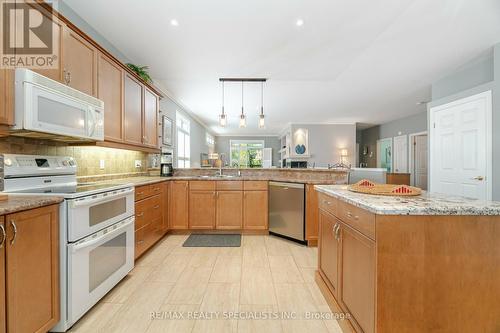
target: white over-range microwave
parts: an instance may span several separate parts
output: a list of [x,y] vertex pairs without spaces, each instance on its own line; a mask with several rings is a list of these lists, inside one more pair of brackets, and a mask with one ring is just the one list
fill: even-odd
[[27,69],[15,69],[15,123],[13,130],[44,133],[90,141],[104,141],[104,102],[94,97],[81,92],[68,86]]

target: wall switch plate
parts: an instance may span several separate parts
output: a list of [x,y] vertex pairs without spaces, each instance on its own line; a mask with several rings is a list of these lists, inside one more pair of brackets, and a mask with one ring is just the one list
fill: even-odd
[[99,162],[99,165],[100,169],[104,169],[105,167],[105,160],[101,159]]
[[140,160],[135,160],[135,168],[141,168],[142,166],[142,161]]

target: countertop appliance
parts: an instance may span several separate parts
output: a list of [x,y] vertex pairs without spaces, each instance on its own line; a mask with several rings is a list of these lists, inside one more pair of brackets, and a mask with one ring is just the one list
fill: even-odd
[[[32,131],[60,137],[62,141],[104,141],[104,102],[92,96],[88,95],[59,82],[53,80],[27,69],[15,69],[15,124],[12,129],[14,130],[13,134],[22,136],[27,134],[32,137]],[[41,134],[37,137],[44,138],[48,135]]]
[[130,184],[106,184],[90,183],[78,184],[76,180],[77,163],[72,157],[25,155],[4,154],[5,191],[11,195],[28,194],[60,196],[64,198],[59,214],[60,236],[60,298],[61,320],[51,331],[64,333],[122,279],[131,271],[134,265],[134,187]]
[[304,207],[305,201],[305,185],[300,183],[272,182],[269,182],[269,233],[305,244],[305,211]]
[[170,148],[161,147],[160,164],[160,175],[163,176],[168,177],[173,176],[173,150]]

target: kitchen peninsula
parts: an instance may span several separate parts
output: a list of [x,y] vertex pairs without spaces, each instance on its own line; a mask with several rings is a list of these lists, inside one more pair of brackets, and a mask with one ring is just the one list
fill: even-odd
[[371,195],[349,192],[346,186],[319,185],[314,187],[319,193],[319,264],[316,280],[332,309],[350,313],[350,319],[340,323],[344,328],[360,332],[427,332],[440,330],[458,332],[493,332],[499,330],[500,304],[500,203],[475,200],[424,192],[420,197],[392,197]]

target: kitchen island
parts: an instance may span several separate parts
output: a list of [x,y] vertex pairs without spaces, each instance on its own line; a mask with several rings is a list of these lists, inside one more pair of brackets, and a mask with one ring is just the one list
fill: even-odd
[[316,280],[333,311],[349,313],[349,319],[340,322],[346,331],[371,332],[499,332],[500,327],[500,203],[474,200],[457,197],[425,193],[416,197],[393,197],[370,195],[350,192],[345,185],[316,185],[319,201],[319,260]]

